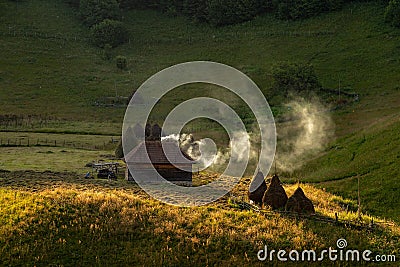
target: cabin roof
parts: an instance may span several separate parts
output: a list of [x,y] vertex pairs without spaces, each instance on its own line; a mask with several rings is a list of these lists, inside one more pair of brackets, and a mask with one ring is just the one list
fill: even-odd
[[[174,141],[163,141],[165,142],[157,141],[144,141],[137,146],[130,152],[125,156],[125,161],[128,163],[139,164],[143,164],[148,163],[148,158],[150,159],[153,164],[193,164],[195,163],[193,159],[179,148],[178,143]],[[146,155],[146,150],[147,148],[148,157]],[[167,154],[170,160],[169,161],[166,155]]]

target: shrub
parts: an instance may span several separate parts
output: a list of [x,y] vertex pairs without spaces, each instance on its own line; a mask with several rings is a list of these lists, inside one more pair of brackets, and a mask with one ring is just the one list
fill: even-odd
[[114,155],[115,153],[115,157],[120,159],[124,158],[124,153],[123,148],[121,140],[115,150]]
[[122,23],[118,21],[106,19],[102,22],[93,26],[91,29],[92,41],[94,45],[104,48],[107,43],[112,47],[115,47],[126,42],[129,36],[128,32]]
[[272,68],[273,84],[273,90],[276,92],[281,92],[286,95],[290,92],[308,92],[317,90],[321,88],[320,82],[319,82],[314,70],[313,66],[309,64],[304,64],[290,63],[287,62],[278,64]]
[[385,21],[389,22],[392,26],[396,27],[400,27],[400,0],[391,0],[388,5],[386,9],[385,16]]
[[110,19],[117,20],[120,18],[120,11],[118,3],[114,0],[80,0],[80,4],[79,9],[82,19],[87,26],[92,26],[101,22],[106,19]]
[[250,20],[254,18],[258,13],[260,9],[260,5],[261,1],[257,0],[208,0],[207,11],[208,9],[208,21],[212,24],[216,26],[228,25],[242,22]]
[[127,67],[127,58],[123,56],[117,56],[116,59],[116,64],[117,68],[121,70],[125,70]]
[[148,0],[118,0],[122,9],[144,9],[148,8],[157,9],[172,15],[184,15],[190,17],[192,20],[202,22],[209,22],[215,25],[219,26],[237,23],[253,19],[255,15],[272,9],[272,0]]

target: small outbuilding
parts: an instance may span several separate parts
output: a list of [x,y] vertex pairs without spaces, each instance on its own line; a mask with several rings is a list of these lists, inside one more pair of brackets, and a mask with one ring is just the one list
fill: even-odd
[[[179,144],[174,141],[168,141],[162,142],[159,140],[154,141],[145,141],[141,143],[125,156],[125,160],[128,166],[140,174],[141,177],[146,177],[146,174],[151,179],[153,168],[166,180],[178,185],[191,186],[192,184],[192,167],[194,163],[193,159],[179,148]],[[126,179],[130,181],[134,180],[131,173],[127,167],[126,175]],[[149,158],[151,162],[147,162]]]

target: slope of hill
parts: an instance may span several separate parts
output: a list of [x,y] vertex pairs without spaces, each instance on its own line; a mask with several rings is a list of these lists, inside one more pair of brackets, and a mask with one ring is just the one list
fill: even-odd
[[[337,88],[360,94],[360,101],[331,112],[335,123],[335,138],[323,152],[286,180],[316,183],[306,187],[320,214],[332,219],[335,211],[353,219],[355,215],[344,210],[344,205],[354,212],[356,208],[357,177],[360,180],[363,213],[376,215],[375,221],[386,223],[372,233],[301,219],[296,221],[278,214],[268,216],[239,210],[224,199],[222,204],[195,209],[173,208],[154,202],[131,185],[121,182],[115,183],[83,181],[70,174],[60,175],[63,179],[41,173],[32,175],[22,172],[0,174],[0,265],[77,265],[82,264],[113,265],[177,265],[232,264],[240,266],[257,264],[256,251],[266,244],[274,248],[320,249],[335,246],[336,239],[345,237],[352,246],[377,252],[399,254],[399,191],[396,186],[399,178],[399,99],[400,31],[383,23],[384,6],[373,2],[347,4],[343,10],[296,22],[280,21],[269,15],[238,25],[220,28],[189,23],[184,17],[172,17],[150,10],[132,10],[124,14],[124,21],[130,32],[130,42],[112,51],[113,56],[122,55],[128,57],[128,71],[118,71],[113,60],[104,60],[103,51],[88,44],[88,29],[81,24],[76,13],[61,0],[4,1],[0,2],[0,116],[1,130],[68,133],[73,141],[78,133],[119,135],[125,108],[96,106],[96,101],[109,97],[128,96],[152,74],[174,64],[194,60],[211,60],[231,65],[247,73],[268,96],[271,83],[270,68],[275,62],[287,60],[312,63],[324,87]],[[62,165],[63,148],[56,150],[57,171],[69,170],[100,155],[101,151],[77,153],[69,164]],[[172,93],[161,114],[182,100],[199,94],[195,90],[180,88]],[[43,171],[43,166],[20,165],[18,159],[9,158],[12,162],[1,167],[17,170],[32,168]],[[1,159],[12,153],[17,158],[30,148],[0,148]],[[4,124],[5,116],[23,116],[24,123]],[[90,141],[90,145],[102,145],[106,140],[102,136]],[[391,219],[397,223],[392,226],[386,225]],[[213,88],[205,87],[204,91],[213,92]],[[244,194],[245,183],[239,191]],[[42,154],[48,149],[37,149]]]
[[390,118],[378,120],[367,128],[338,140],[319,157],[309,162],[302,170],[295,174],[295,176],[303,177],[302,181],[314,183],[318,183],[318,186],[326,188],[331,191],[353,199],[357,199],[357,195],[358,177],[360,180],[360,189],[363,208],[367,211],[380,216],[389,217],[397,221],[400,221],[400,206],[398,183],[400,180],[399,168],[400,164],[400,154],[398,149],[400,145],[400,124],[397,110]]
[[[0,243],[1,265],[60,265],[64,266],[83,265],[122,266],[176,266],[180,265],[201,266],[257,266],[267,264],[258,261],[256,253],[266,245],[271,249],[313,249],[320,251],[329,247],[336,247],[336,239],[345,238],[350,246],[360,250],[369,249],[376,255],[398,255],[400,251],[399,243],[400,231],[399,226],[391,226],[384,221],[375,218],[375,222],[382,223],[372,232],[301,218],[296,219],[275,213],[264,215],[251,211],[240,210],[234,205],[229,205],[226,198],[213,205],[196,208],[181,208],[164,205],[152,200],[134,185],[121,182],[95,181],[80,179],[72,175],[15,172],[17,173],[0,173]],[[309,186],[304,186],[306,192],[316,205],[318,214],[331,218],[338,211],[341,218],[354,219],[355,214],[347,213],[341,205],[349,201]],[[245,195],[249,180],[238,187],[234,191],[237,196]],[[296,186],[289,186],[286,191],[293,192]],[[343,266],[351,266],[351,262],[342,262]],[[307,266],[311,263],[300,263],[296,266]],[[386,262],[387,266],[392,266],[393,262]],[[275,258],[274,263],[280,264]]]
[[329,88],[337,88],[340,80],[342,86],[361,94],[363,101],[359,109],[367,108],[378,95],[385,94],[381,100],[390,99],[390,94],[398,89],[397,74],[400,47],[398,47],[399,31],[383,23],[384,6],[374,3],[348,4],[344,10],[297,22],[280,21],[270,16],[263,16],[244,24],[220,28],[189,23],[185,18],[178,17],[172,18],[154,11],[130,11],[124,15],[124,23],[128,26],[131,38],[129,43],[113,50],[112,54],[128,56],[129,70],[121,73],[115,66],[115,62],[104,60],[102,51],[88,44],[88,30],[79,22],[77,14],[60,0],[51,2],[35,0],[19,2],[2,1],[1,32],[2,39],[0,83],[3,89],[0,94],[2,113],[21,114],[49,114],[70,120],[91,121],[121,121],[124,108],[101,108],[93,106],[96,100],[115,95],[129,96],[142,82],[157,71],[177,63],[195,60],[211,60],[231,65],[246,72],[267,93],[271,80],[269,75],[271,64],[285,60],[311,62],[315,67],[323,85]]

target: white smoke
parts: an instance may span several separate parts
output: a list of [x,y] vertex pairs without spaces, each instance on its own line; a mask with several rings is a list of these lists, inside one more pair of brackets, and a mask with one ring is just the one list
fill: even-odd
[[311,157],[322,151],[329,140],[332,136],[334,131],[334,126],[331,117],[328,112],[327,108],[316,99],[309,101],[300,98],[300,99],[291,102],[286,105],[289,111],[287,119],[288,122],[280,124],[277,128],[278,134],[278,142],[276,159],[278,168],[283,171],[291,172],[303,166],[307,161]]
[[206,139],[194,140],[193,135],[191,134],[180,134],[182,135],[174,134],[162,138],[162,141],[171,141],[178,142],[181,149],[192,158],[196,161],[200,169],[212,168],[218,170],[228,163],[231,157],[231,152],[234,145],[238,155],[236,160],[239,161],[244,160],[247,155],[247,147],[250,147],[250,159],[257,158],[258,155],[256,150],[251,148],[250,135],[246,132],[235,132],[232,136],[232,140],[230,140],[228,148],[217,150],[214,142],[207,138]]

